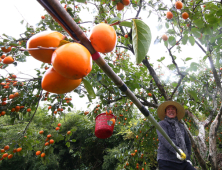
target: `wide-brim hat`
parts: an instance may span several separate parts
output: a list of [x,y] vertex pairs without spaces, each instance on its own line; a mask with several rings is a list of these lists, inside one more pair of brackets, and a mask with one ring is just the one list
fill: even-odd
[[185,111],[183,106],[177,102],[173,101],[166,101],[162,103],[162,105],[161,103],[157,109],[157,113],[158,117],[162,120],[164,119],[166,115],[165,114],[165,110],[167,106],[172,105],[176,107],[177,111],[177,116],[178,120],[181,120],[185,115]]

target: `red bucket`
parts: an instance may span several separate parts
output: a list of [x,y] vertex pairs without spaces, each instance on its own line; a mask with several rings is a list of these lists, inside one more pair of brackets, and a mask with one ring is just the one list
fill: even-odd
[[113,114],[107,115],[106,113],[102,113],[98,115],[97,116],[95,119],[96,122],[95,127],[95,133],[96,137],[103,139],[108,138],[112,135],[114,127],[114,125],[109,126],[108,121],[111,121],[109,120],[113,118],[117,119],[116,118]]

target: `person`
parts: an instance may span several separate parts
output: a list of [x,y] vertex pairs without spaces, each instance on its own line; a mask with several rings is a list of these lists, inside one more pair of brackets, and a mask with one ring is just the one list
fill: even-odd
[[159,170],[195,170],[190,160],[191,152],[191,143],[187,132],[183,124],[179,122],[184,116],[185,115],[185,111],[182,105],[177,102],[173,101],[168,101],[164,102],[158,107],[157,112],[158,116],[161,120],[159,123],[160,125],[166,133],[171,139],[181,152],[183,154],[179,155],[176,151],[163,136],[157,129],[157,131],[159,142],[159,144],[157,152],[157,159],[159,166]]

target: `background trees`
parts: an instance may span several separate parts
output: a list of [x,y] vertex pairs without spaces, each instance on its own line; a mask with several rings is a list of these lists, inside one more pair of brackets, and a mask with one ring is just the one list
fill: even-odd
[[[101,54],[108,64],[150,112],[157,121],[156,109],[160,103],[166,100],[175,100],[181,103],[186,110],[186,115],[183,120],[184,125],[186,126],[191,138],[193,150],[192,161],[194,165],[206,169],[219,169],[221,162],[221,116],[222,112],[221,103],[221,60],[220,56],[221,36],[221,3],[216,1],[204,1],[200,0],[184,1],[182,9],[176,9],[174,0],[170,2],[160,1],[132,0],[128,6],[124,6],[123,10],[115,10],[120,1],[71,1],[60,0],[61,4],[88,37],[90,33],[91,25],[103,22],[114,25],[118,38],[115,50],[111,53]],[[46,162],[48,160],[58,162],[57,167],[70,164],[70,168],[83,169],[99,167],[105,169],[121,169],[125,167],[129,169],[142,168],[148,169],[156,166],[156,150],[158,142],[154,127],[137,110],[128,98],[114,84],[94,62],[92,72],[85,79],[90,83],[96,96],[94,100],[83,84],[73,91],[81,97],[87,96],[89,101],[86,107],[90,111],[86,116],[83,110],[74,115],[65,115],[72,110],[73,104],[71,99],[73,93],[58,95],[44,91],[41,87],[41,80],[44,73],[51,65],[44,63],[36,71],[36,75],[29,79],[23,79],[22,75],[16,75],[8,69],[9,64],[5,64],[1,61],[0,68],[7,72],[7,77],[1,77],[1,89],[0,93],[1,99],[0,116],[1,126],[0,147],[4,148],[5,144],[11,146],[7,152],[15,154],[11,160],[4,159],[1,165],[7,164],[16,159],[26,156],[32,161],[31,157],[38,150],[44,151],[47,155],[41,159]],[[14,60],[12,64],[16,66],[25,61],[29,53],[20,49],[25,49],[27,40],[36,33],[46,30],[55,30],[67,36],[70,41],[74,41],[50,15],[46,14],[40,20],[35,30],[30,24],[26,24],[26,30],[19,39],[3,34],[0,45],[6,47],[13,46],[10,52],[0,51],[2,60],[6,56],[12,56]],[[132,34],[135,29],[132,25],[133,19],[141,17],[144,23],[151,13],[159,17],[156,23],[158,30],[164,30],[166,39],[162,40],[162,34],[152,38],[151,44],[164,44],[164,49],[160,49],[156,54],[138,55],[138,51],[148,50],[150,36],[147,28],[144,34],[139,32]],[[110,138],[105,140],[97,139],[93,134],[95,117],[106,110],[111,110],[117,118],[114,135]],[[195,45],[202,50],[200,62],[189,56],[182,56]],[[89,22],[81,19],[83,11],[88,11],[89,15],[93,11],[94,20]],[[48,146],[44,145],[48,133],[53,134],[54,144]],[[146,48],[141,41],[137,49],[135,45],[135,38],[131,35],[137,35],[136,39],[141,40],[141,36],[145,35]],[[147,26],[139,21],[136,25],[139,31]],[[64,119],[61,129],[56,131],[56,125]],[[13,149],[22,146],[22,151],[18,153],[13,153]],[[159,56],[161,50],[168,51],[163,57]],[[182,15],[185,11],[189,16],[186,20]],[[172,14],[169,20],[166,15],[169,10]],[[40,103],[45,103],[45,108],[39,108]],[[37,134],[41,130],[45,130],[43,135]],[[71,129],[71,136],[65,133]],[[105,155],[97,154],[106,151]],[[155,23],[146,23],[149,26]],[[50,161],[46,164],[50,167]],[[101,148],[96,149],[98,144]],[[17,97],[12,98],[12,94]],[[70,162],[76,163],[71,165]]]

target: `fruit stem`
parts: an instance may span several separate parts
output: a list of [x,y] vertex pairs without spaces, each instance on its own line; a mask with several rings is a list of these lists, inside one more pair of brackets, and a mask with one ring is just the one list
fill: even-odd
[[58,48],[54,47],[43,47],[39,46],[36,48],[22,49],[20,47],[20,51],[29,51],[40,50],[44,49],[45,50],[55,50]]

